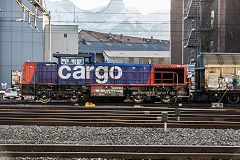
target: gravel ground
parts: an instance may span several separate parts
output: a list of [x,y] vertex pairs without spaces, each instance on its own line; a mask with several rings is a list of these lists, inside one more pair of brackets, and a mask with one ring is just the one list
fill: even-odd
[[226,129],[179,129],[169,128],[165,134],[162,128],[136,128],[114,127],[72,127],[58,126],[54,127],[44,126],[14,126],[2,125],[0,128],[0,144],[66,144],[96,145],[105,145],[103,144],[112,145],[219,145],[240,146],[240,130]]

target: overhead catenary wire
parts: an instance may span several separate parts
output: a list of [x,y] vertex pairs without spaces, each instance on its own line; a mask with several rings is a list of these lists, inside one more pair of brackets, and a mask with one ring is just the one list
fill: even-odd
[[[173,20],[167,21],[143,21],[139,22],[133,21],[124,22],[120,21],[106,21],[76,21],[76,22],[81,24],[85,23],[86,24],[102,24],[100,23],[109,24],[117,24],[121,25],[132,24],[139,24],[150,25],[154,24],[161,25],[180,24],[183,22],[179,22],[175,20],[180,19],[185,15],[180,15],[180,16]],[[151,30],[153,29],[149,30],[148,28],[147,32],[153,33],[157,33],[155,35],[160,36],[165,36],[167,35],[159,34],[158,33],[166,33],[166,34],[170,33],[170,29],[168,30],[160,30],[162,29],[155,30],[157,29]],[[116,32],[135,33],[135,35],[138,35],[137,32],[143,32],[146,30],[139,30],[127,31],[123,30],[111,29],[109,30],[112,32]],[[90,14],[131,14],[142,14],[140,13],[118,13],[109,13],[101,12],[103,13],[93,12],[88,12]],[[60,23],[64,23],[66,22],[67,24],[75,22],[73,21],[75,20],[69,21],[61,21],[55,20],[57,21],[52,21],[57,24]],[[0,28],[1,31],[7,31],[18,32],[18,30],[14,28],[9,30],[2,28]],[[99,31],[105,31],[110,29],[101,28],[102,29],[96,29]],[[14,20],[0,20],[0,21],[5,22],[11,22]],[[75,12],[57,12],[58,14],[61,13],[65,14],[66,13],[73,13]],[[86,12],[81,12],[76,11],[75,13],[86,13]],[[151,14],[163,14],[161,13],[148,13]],[[218,29],[222,24],[218,24],[219,27],[214,29]],[[28,33],[28,31],[23,31],[24,33]],[[183,31],[176,31],[175,33],[179,32],[179,33]],[[226,24],[229,25],[237,25],[235,24]],[[4,10],[1,12],[10,12],[8,11],[4,11]],[[19,11],[12,11],[15,12],[21,12]],[[56,33],[56,31],[53,31],[53,33]],[[60,32],[64,30],[59,30]],[[167,11],[165,10],[160,10],[163,11]],[[179,35],[174,35],[177,36]],[[233,13],[232,15],[234,15]],[[236,15],[238,15],[237,13]],[[20,26],[19,28],[21,28]],[[170,12],[169,13],[170,15]],[[79,28],[80,30],[80,27]],[[84,27],[83,28],[84,30]]]

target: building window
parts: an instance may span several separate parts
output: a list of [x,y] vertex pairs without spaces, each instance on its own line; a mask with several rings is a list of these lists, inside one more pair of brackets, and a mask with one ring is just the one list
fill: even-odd
[[210,42],[210,52],[214,52],[214,43],[212,39]]
[[129,63],[134,63],[134,58],[129,58]]
[[148,58],[143,58],[143,63],[150,63],[150,59]]
[[215,11],[213,9],[211,12],[211,28],[214,28],[214,24],[215,16]]
[[67,38],[68,36],[68,34],[66,32],[64,35],[64,38]]

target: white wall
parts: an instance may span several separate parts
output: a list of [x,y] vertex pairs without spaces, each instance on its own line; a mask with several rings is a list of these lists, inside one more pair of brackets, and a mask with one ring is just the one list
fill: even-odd
[[[52,54],[58,53],[63,54],[78,54],[78,26],[76,25],[52,25],[51,34],[52,32],[52,47],[51,45],[52,50]],[[45,42],[45,61],[49,61],[49,25],[46,25],[45,28],[45,32],[44,36]],[[52,57],[52,61],[56,61],[56,59]],[[67,34],[67,37],[64,37],[64,34]]]

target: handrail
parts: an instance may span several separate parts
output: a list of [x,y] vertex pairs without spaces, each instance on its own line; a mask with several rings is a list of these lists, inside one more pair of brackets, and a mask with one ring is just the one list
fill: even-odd
[[[176,72],[166,71],[127,71],[121,71],[122,75],[125,75],[119,79],[117,79],[107,76],[107,79],[113,82],[107,83],[108,84],[107,85],[113,84],[116,85],[121,85],[119,84],[126,85],[134,85],[132,84],[141,85],[161,85],[165,83],[163,82],[159,83],[155,83],[156,80],[161,81],[172,81],[172,83],[167,83],[165,82],[166,84],[179,85],[179,76]],[[173,76],[172,78],[165,78],[164,80],[163,76],[159,79],[153,78],[151,77],[153,73],[166,74],[172,74]],[[106,75],[105,73],[109,73],[111,72],[116,73],[120,71],[99,71],[101,77],[100,80],[104,79]],[[93,77],[91,78],[85,79],[86,83],[89,84],[93,84],[95,85],[95,81],[95,80],[99,78]],[[134,74],[133,77],[127,78],[128,74]],[[97,85],[106,85],[106,84],[106,83],[99,83],[101,84],[96,84]],[[146,84],[144,83],[142,84],[141,80],[142,81],[146,81]],[[97,71],[90,71],[90,73],[94,73]],[[150,74],[146,77],[144,77],[145,74]],[[141,74],[141,76],[143,76],[143,78],[139,78]],[[176,82],[174,77],[175,75],[176,77]],[[132,81],[132,83],[131,83],[127,81]],[[134,77],[135,75],[135,79]],[[155,80],[153,81],[151,80]]]
[[[121,71],[123,76],[123,77],[119,78],[111,77],[109,73],[112,72],[112,76],[114,73],[118,73],[120,71],[99,71],[100,77],[95,77],[94,75],[90,77],[85,79],[86,84],[91,84],[102,85],[106,85],[106,83],[101,83],[99,84],[95,82],[97,79],[102,80],[107,79],[108,81],[108,85],[112,84],[117,85],[121,85],[119,84],[126,85],[134,85],[132,84],[139,85],[160,85],[164,84],[175,85],[179,86],[179,76],[177,72],[171,71]],[[57,74],[53,74],[53,73],[58,71],[52,70],[39,70],[34,73],[34,88],[36,86],[35,85],[44,84],[57,84]],[[47,77],[43,77],[39,74],[43,72],[48,72]],[[157,78],[153,77],[153,80],[151,76],[154,74],[162,74]],[[90,75],[92,75],[91,73],[95,73],[97,71],[91,71],[90,70]],[[44,82],[46,81],[40,81],[42,80],[50,80],[45,83]],[[169,74],[173,76],[166,76],[164,75]]]
[[[41,83],[41,80],[45,80],[44,79],[48,80],[49,79],[50,81],[51,82],[46,84],[57,84],[58,76],[57,77],[58,73],[57,75],[57,70],[39,70],[35,72],[34,75],[34,87],[36,83],[36,77],[35,77],[37,73],[37,79],[38,77],[37,81],[37,85],[41,84],[45,84],[46,83]],[[39,75],[41,72],[49,72],[47,73],[51,72],[50,73],[49,77],[51,78],[43,78]],[[56,73],[56,78],[52,78],[52,73],[56,72],[54,73]]]
[[36,81],[35,83],[35,79],[36,73],[34,71],[34,90],[36,88],[35,85]]
[[184,11],[184,19],[187,19],[189,15],[192,4],[193,0],[189,0],[187,6]]
[[186,41],[186,44],[184,44],[184,48],[187,48],[189,44],[191,38],[192,32],[196,31],[196,21],[194,20],[192,20],[190,24],[189,29],[187,34],[187,38],[183,39],[188,41]]

